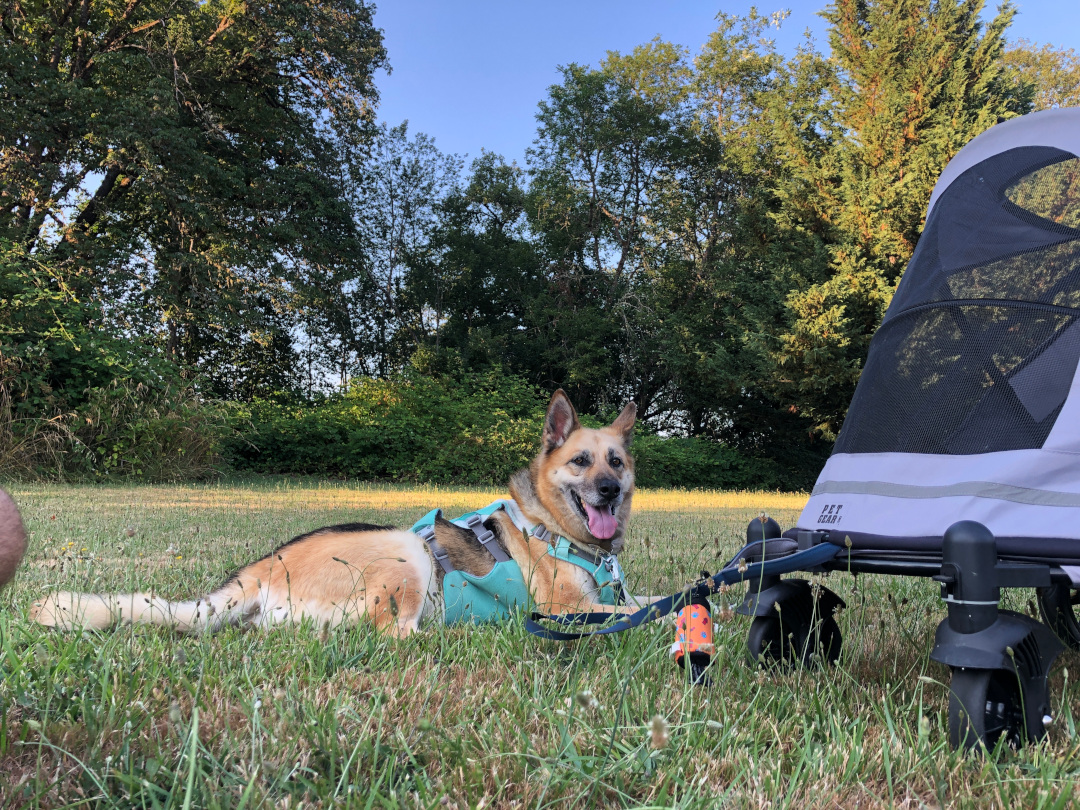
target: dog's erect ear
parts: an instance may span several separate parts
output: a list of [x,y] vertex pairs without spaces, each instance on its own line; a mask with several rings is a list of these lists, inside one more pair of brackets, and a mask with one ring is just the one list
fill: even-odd
[[621,436],[624,446],[629,447],[633,437],[633,430],[636,418],[636,405],[632,400],[624,408],[620,414],[609,427]]
[[562,446],[571,434],[580,427],[577,413],[565,392],[559,388],[554,394],[549,404],[545,420],[542,439],[545,450],[550,451]]

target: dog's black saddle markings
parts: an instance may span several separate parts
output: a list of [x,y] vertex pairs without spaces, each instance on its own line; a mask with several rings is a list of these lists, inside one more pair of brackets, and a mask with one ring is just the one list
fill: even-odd
[[[479,514],[472,513],[450,521],[456,525],[469,529],[474,535],[483,548],[491,554],[496,563],[508,561],[510,557],[497,540],[494,533],[484,525],[484,517]],[[447,552],[436,539],[434,524],[415,531],[429,546],[434,557],[446,574],[456,570]]]

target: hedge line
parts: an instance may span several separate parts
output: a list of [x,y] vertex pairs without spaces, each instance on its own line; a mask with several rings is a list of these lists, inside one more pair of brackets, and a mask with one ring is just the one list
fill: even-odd
[[[456,484],[504,484],[513,472],[528,464],[537,451],[547,395],[512,377],[490,374],[449,381],[422,377],[392,380],[358,379],[346,394],[313,404],[293,405],[262,401],[252,404],[239,418],[244,425],[224,449],[231,465],[239,471],[340,476],[359,479]],[[811,486],[824,458],[808,452],[789,459],[754,458],[709,440],[638,435],[633,446],[639,485],[653,487],[802,490]]]

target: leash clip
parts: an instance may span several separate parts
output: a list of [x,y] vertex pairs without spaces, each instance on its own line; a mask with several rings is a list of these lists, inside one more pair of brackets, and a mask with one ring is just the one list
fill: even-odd
[[605,570],[607,570],[613,581],[618,582],[621,586],[622,582],[622,572],[621,567],[618,563],[616,556],[612,554],[602,553],[601,560],[601,564]]

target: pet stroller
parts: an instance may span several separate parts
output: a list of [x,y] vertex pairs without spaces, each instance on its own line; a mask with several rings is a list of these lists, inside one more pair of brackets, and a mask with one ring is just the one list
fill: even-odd
[[[1080,108],[1040,112],[997,125],[973,140],[947,165],[931,197],[925,229],[869,351],[867,361],[836,444],[795,527],[786,532],[765,517],[749,524],[746,545],[720,573],[596,632],[600,634],[624,631],[704,598],[721,583],[750,582],[739,612],[753,617],[747,645],[755,659],[787,661],[837,660],[843,639],[832,614],[845,603],[825,586],[780,575],[794,571],[867,573],[928,577],[940,583],[948,616],[938,627],[931,657],[951,668],[949,731],[954,747],[994,746],[1003,736],[1015,746],[1044,736],[1051,719],[1046,676],[1064,644],[1080,650],[1080,628],[1075,611],[1080,572],[1080,237]],[[1036,588],[1044,622],[999,607],[1002,588]],[[564,641],[586,634],[555,631],[537,624],[539,618],[565,624],[606,621],[608,614],[569,614],[530,619],[530,633]]]
[[[940,583],[949,616],[938,627],[931,657],[952,669],[948,728],[953,746],[994,745],[1004,734],[1014,745],[1043,736],[1050,717],[1046,674],[1064,644],[1080,650],[1076,589],[1080,583],[1080,249],[1080,109],[1056,109],[1003,122],[973,140],[948,164],[932,194],[924,232],[878,331],[834,449],[795,528],[782,535],[774,522],[750,524],[758,559],[766,561],[828,543],[839,553],[815,570],[929,577]],[[753,580],[740,611],[753,617],[748,646],[757,659],[837,657],[842,640],[831,613],[843,603],[835,594],[802,581],[765,574]],[[999,608],[1001,588],[1036,588],[1043,621]]]

